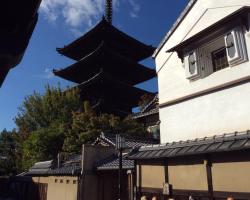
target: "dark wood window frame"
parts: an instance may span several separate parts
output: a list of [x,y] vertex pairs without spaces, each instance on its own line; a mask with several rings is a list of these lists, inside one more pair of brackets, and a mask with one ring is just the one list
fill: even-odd
[[213,72],[215,72],[223,69],[229,67],[228,59],[227,58],[226,47],[222,47],[222,48],[216,50],[212,52],[211,53],[212,60],[213,66]]

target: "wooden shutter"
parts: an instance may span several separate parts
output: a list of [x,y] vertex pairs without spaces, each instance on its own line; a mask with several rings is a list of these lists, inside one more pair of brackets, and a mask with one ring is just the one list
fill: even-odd
[[196,51],[192,51],[187,54],[186,53],[185,60],[185,65],[186,77],[189,79],[193,79],[198,77],[199,75],[198,62],[197,57],[197,53]]
[[226,34],[224,38],[225,38],[225,43],[227,55],[227,57],[229,64],[234,64],[234,63],[239,61],[243,59],[244,56],[242,38],[243,37],[242,32],[239,28],[235,28]]

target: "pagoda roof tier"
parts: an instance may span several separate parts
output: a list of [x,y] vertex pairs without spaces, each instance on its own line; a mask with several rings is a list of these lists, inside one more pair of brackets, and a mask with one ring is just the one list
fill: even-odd
[[77,62],[70,66],[64,69],[60,70],[53,70],[55,75],[63,78],[77,83],[81,83],[85,80],[89,79],[94,74],[98,73],[102,69],[106,72],[113,75],[116,79],[129,84],[134,85],[148,80],[156,76],[155,70],[148,68],[125,57],[111,50],[106,44],[102,43],[97,49]]
[[81,37],[76,40],[70,44],[62,48],[57,48],[57,51],[61,54],[75,60],[79,60],[87,55],[99,46],[102,41],[108,43],[110,47],[118,52],[123,55],[131,59],[136,61],[140,61],[151,56],[156,48],[146,45],[132,37],[119,30],[109,23],[103,18],[97,25]]
[[138,103],[141,97],[146,94],[150,94],[152,95],[153,93],[147,91],[115,80],[109,75],[104,72],[100,72],[87,81],[83,82],[76,87],[79,87],[81,91],[81,96],[88,99],[88,97],[93,98],[93,97],[97,97],[104,98],[105,102],[109,102],[111,107],[117,105],[124,107],[131,108],[138,106]]
[[96,104],[91,105],[93,110],[97,113],[99,114],[102,113],[113,114],[117,116],[124,117],[128,116],[132,112],[132,108],[127,109],[127,108],[120,106],[109,106],[111,105],[110,102],[104,101],[101,97]]

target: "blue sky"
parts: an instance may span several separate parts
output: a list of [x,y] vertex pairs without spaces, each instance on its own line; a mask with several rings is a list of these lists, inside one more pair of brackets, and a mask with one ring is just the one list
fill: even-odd
[[[23,59],[21,63],[15,68],[11,70],[0,90],[0,130],[6,128],[9,130],[16,127],[13,118],[18,114],[18,107],[20,107],[25,97],[32,94],[35,91],[43,93],[45,84],[56,85],[59,83],[62,88],[73,85],[72,83],[56,77],[52,73],[52,68],[62,68],[74,62],[73,61],[56,53],[56,47],[62,47],[75,39],[84,33],[97,23],[103,14],[104,0],[43,0],[42,4],[39,11],[39,20]],[[185,6],[189,0],[114,0],[114,7],[113,24],[121,30],[145,43],[157,46]],[[139,87],[146,89],[153,92],[157,91],[157,80],[155,79],[139,85]],[[154,68],[154,61],[149,59],[142,63],[150,67]]]

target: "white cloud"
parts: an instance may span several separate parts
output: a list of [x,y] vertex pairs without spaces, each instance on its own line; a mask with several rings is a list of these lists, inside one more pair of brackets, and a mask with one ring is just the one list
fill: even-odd
[[[54,23],[59,19],[62,19],[70,28],[74,34],[79,35],[79,28],[84,25],[86,29],[93,26],[96,21],[104,14],[105,4],[106,0],[43,0],[41,5],[40,10],[42,14],[49,22]],[[127,3],[130,5],[131,9],[129,12],[132,18],[138,17],[138,13],[141,9],[139,4],[138,4],[137,0],[123,0],[123,3]],[[114,10],[117,11],[121,0],[113,0]]]
[[133,18],[137,18],[138,16],[139,11],[140,13],[141,8],[138,2],[138,0],[128,0],[128,2],[132,8],[130,12],[130,16]]
[[51,79],[54,78],[54,73],[53,75],[52,69],[46,68],[45,67],[44,73],[41,78],[47,79]]
[[[45,18],[51,22],[55,22],[58,18],[63,18],[67,25],[68,25],[73,29],[71,30],[76,30],[79,26],[84,25],[88,27],[94,26],[93,25],[93,24],[100,16],[104,14],[105,2],[105,0],[43,0],[41,6],[41,12],[45,17]],[[118,8],[118,1],[120,0],[114,0],[113,4],[115,9]]]

